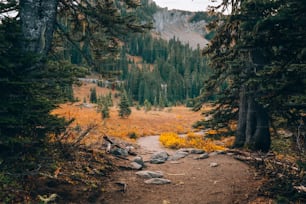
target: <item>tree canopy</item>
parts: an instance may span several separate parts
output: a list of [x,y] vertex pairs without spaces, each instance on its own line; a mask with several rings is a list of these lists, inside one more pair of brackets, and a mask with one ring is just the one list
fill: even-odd
[[198,100],[198,108],[213,94],[216,98],[217,109],[213,111],[214,121],[199,121],[198,125],[210,126],[214,127],[227,126],[229,121],[238,119],[238,129],[236,133],[235,147],[245,146],[254,149],[268,150],[270,141],[269,127],[277,120],[281,118],[285,119],[287,125],[291,128],[296,129],[298,124],[305,120],[305,88],[306,84],[305,77],[306,71],[305,66],[305,49],[306,45],[304,28],[306,6],[300,1],[293,0],[287,1],[269,1],[261,0],[243,1],[229,0],[224,2],[217,8],[232,9],[230,15],[219,14],[220,18],[209,25],[209,28],[216,30],[216,36],[212,39],[211,44],[204,52],[210,59],[210,64],[214,72],[205,85],[205,92]]

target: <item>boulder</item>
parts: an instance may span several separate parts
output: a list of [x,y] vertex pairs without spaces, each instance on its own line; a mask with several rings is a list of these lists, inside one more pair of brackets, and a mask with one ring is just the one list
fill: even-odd
[[143,168],[143,166],[135,162],[132,162],[130,163],[131,169],[135,170],[139,170]]
[[169,160],[175,161],[185,157],[190,154],[188,152],[177,150],[179,151],[176,151],[173,155],[169,157]]
[[133,162],[135,162],[139,164],[144,167],[145,167],[145,165],[142,157],[141,156],[137,156],[133,158]]
[[169,156],[167,152],[163,151],[164,152],[159,152],[155,153],[151,156],[150,163],[155,164],[159,164],[163,163],[167,160]]
[[163,177],[163,173],[159,171],[156,172],[152,171],[140,171],[136,172],[136,174],[137,175],[143,178],[149,178],[147,179],[154,178],[161,178]]
[[210,162],[210,167],[215,167],[219,166],[219,164],[214,162],[212,162],[211,164]]
[[209,152],[209,156],[214,156],[218,155],[218,152],[215,151],[210,153]]
[[208,153],[204,153],[202,154],[201,154],[198,156],[193,159],[201,160],[199,159],[205,159],[209,158],[209,157]]
[[128,151],[124,149],[120,148],[114,148],[110,150],[110,153],[116,156],[118,156],[127,157],[128,155]]
[[152,178],[145,181],[146,184],[153,184],[157,185],[170,184],[171,182],[170,180],[161,178]]

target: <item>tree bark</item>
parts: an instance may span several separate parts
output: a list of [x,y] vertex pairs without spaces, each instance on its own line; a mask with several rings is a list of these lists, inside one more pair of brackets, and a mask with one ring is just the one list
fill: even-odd
[[243,147],[246,139],[246,126],[247,108],[246,91],[246,87],[242,87],[240,92],[239,111],[238,115],[239,113],[238,125],[237,129],[236,138],[233,147],[237,148],[242,147]]
[[253,141],[254,131],[255,133],[256,127],[256,108],[254,99],[250,96],[248,97],[247,98],[247,104],[248,110],[247,108],[246,125],[246,137],[245,144],[247,145],[251,145]]
[[58,0],[20,0],[20,10],[21,26],[24,39],[22,47],[25,52],[29,52],[34,54],[38,54],[42,57],[45,57],[48,53],[51,47],[55,25],[56,19]]
[[256,130],[254,134],[254,140],[253,138],[254,144],[252,148],[255,150],[261,150],[265,152],[269,151],[271,142],[271,140],[269,128],[269,118],[266,110],[260,104],[256,104]]
[[238,125],[234,147],[245,147],[249,148],[253,150],[258,150],[266,152],[269,151],[271,141],[270,137],[269,126],[269,120],[267,112],[262,106],[255,101],[253,95],[246,95],[246,89],[245,87],[241,89],[240,97],[239,112]]

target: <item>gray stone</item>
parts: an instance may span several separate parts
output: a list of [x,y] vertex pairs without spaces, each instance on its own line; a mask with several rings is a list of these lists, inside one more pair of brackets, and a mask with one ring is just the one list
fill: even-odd
[[116,156],[120,156],[127,157],[128,155],[128,154],[127,150],[120,148],[115,148],[111,149],[110,153]]
[[152,178],[145,181],[146,184],[150,184],[161,185],[164,184],[170,184],[171,182],[170,180],[161,178]]
[[131,162],[130,165],[133,170],[138,170],[142,169],[143,166],[135,162]]
[[210,167],[215,167],[219,166],[219,164],[214,162],[212,162],[211,164],[210,162]]
[[138,154],[135,152],[135,147],[134,147],[130,145],[126,147],[125,146],[125,150],[129,153],[127,154],[135,156]]
[[167,152],[163,151],[165,152],[158,152],[152,155],[150,161],[150,163],[155,164],[159,164],[163,163],[167,160],[169,156]]
[[201,149],[191,148],[182,148],[177,151],[187,152],[191,154],[201,154],[205,153],[205,151]]
[[226,151],[222,150],[218,150],[217,153],[221,155],[227,154],[226,153]]
[[173,155],[169,157],[169,160],[175,161],[183,158],[187,156],[188,155],[190,154],[187,152],[182,151],[178,150],[179,151],[176,151]]
[[209,157],[208,153],[204,153],[194,158],[195,159],[200,160],[201,159],[205,159],[209,158]]
[[152,171],[139,171],[135,173],[137,174],[135,175],[137,175],[143,178],[161,178],[163,177],[163,173],[159,171],[156,172]]
[[229,156],[233,156],[235,154],[231,152],[229,152],[225,153]]
[[193,154],[203,154],[206,152],[204,150],[200,149],[192,149],[190,153]]
[[214,156],[218,155],[218,152],[212,152],[208,154],[210,155],[208,156]]
[[144,168],[145,165],[143,160],[141,156],[138,156],[133,158],[133,162],[135,162],[143,166]]

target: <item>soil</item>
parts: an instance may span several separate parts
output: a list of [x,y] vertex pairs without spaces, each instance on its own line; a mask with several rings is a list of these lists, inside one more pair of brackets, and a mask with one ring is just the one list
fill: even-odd
[[[236,160],[229,155],[225,154],[215,154],[206,159],[198,160],[193,159],[196,155],[191,154],[184,158],[175,162],[168,161],[163,164],[150,164],[148,160],[152,153],[165,150],[158,142],[158,136],[143,137],[138,141],[139,147],[138,152],[144,159],[146,166],[145,170],[162,171],[165,178],[171,180],[170,184],[159,185],[145,184],[144,179],[137,176],[135,170],[122,170],[116,171],[108,178],[104,193],[97,201],[97,203],[114,204],[168,204],[172,203],[179,204],[193,204],[204,203],[208,204],[247,203],[263,203],[255,201],[257,197],[257,190],[264,180],[256,176],[256,171],[246,164]],[[122,191],[122,187],[117,184],[119,183],[127,185],[126,191]],[[219,164],[216,168],[209,165],[213,162]],[[169,154],[173,154],[173,150],[165,149]]]

